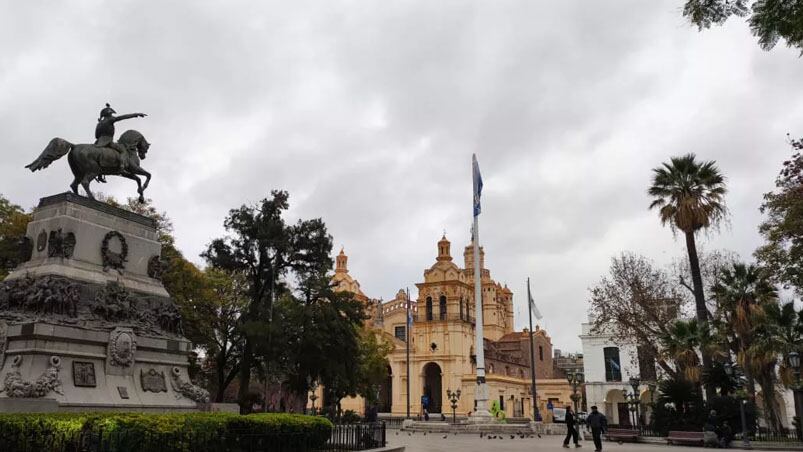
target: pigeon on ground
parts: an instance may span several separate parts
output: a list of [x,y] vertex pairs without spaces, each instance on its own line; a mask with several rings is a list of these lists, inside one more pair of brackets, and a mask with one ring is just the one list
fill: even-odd
[[447,434],[443,436],[443,439],[446,439],[448,436],[448,432]]

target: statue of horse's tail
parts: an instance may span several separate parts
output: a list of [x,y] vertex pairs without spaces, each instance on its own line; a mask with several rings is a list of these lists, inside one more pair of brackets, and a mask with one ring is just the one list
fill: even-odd
[[39,157],[30,164],[25,166],[32,171],[32,172],[46,168],[54,161],[55,161],[72,151],[73,145],[67,141],[60,138],[54,138],[49,143]]

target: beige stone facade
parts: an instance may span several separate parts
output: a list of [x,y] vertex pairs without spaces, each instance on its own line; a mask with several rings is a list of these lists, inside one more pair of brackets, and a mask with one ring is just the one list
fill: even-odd
[[[411,294],[410,309],[412,320],[410,348],[410,411],[412,416],[421,413],[421,399],[425,393],[430,399],[430,412],[451,414],[452,410],[446,394],[459,388],[462,394],[455,412],[464,416],[474,410],[474,390],[476,386],[474,277],[473,272],[473,245],[466,246],[463,253],[463,267],[458,266],[453,260],[450,243],[444,236],[437,244],[437,256],[434,263],[423,272],[423,281],[416,284],[417,294]],[[528,333],[514,331],[513,294],[508,288],[494,281],[484,263],[484,250],[480,248],[485,360],[490,400],[499,402],[508,417],[532,416],[532,402],[530,372],[530,351]],[[368,325],[394,345],[388,358],[389,374],[387,382],[380,390],[380,412],[402,415],[407,413],[407,365],[406,350],[407,320],[407,295],[402,289],[387,303],[371,299],[363,293],[358,282],[348,272],[346,255],[342,249],[336,260],[334,282],[340,290],[350,291],[365,302],[371,318]],[[552,378],[552,340],[543,329],[536,329],[534,334],[538,404],[545,421],[551,419],[545,406],[550,399],[556,407],[569,404],[570,389],[566,380]],[[351,409],[359,413],[364,412],[364,401],[358,397],[340,401],[344,410]]]

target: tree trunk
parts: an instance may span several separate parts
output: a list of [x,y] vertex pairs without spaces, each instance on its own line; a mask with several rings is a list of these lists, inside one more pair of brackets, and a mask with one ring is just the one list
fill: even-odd
[[[697,320],[701,327],[708,327],[708,312],[705,301],[702,279],[696,247],[694,231],[686,231],[685,236],[690,265],[690,270],[692,277]],[[701,352],[703,364],[703,372],[704,376],[710,375],[712,371],[712,360],[710,355],[701,346]],[[706,381],[704,386],[706,399],[710,401],[715,397],[715,389],[711,383]]]
[[224,386],[226,369],[222,367],[224,359],[222,350],[218,355],[216,366],[217,388],[217,393],[215,397],[215,403],[222,403],[223,401],[225,387]]
[[776,398],[774,371],[774,365],[771,371],[763,371],[760,376],[759,381],[763,393],[761,393],[764,419],[767,426],[772,432],[780,432],[783,428],[782,422],[779,414],[780,410]]
[[248,395],[249,395],[251,371],[253,356],[253,346],[250,339],[246,334],[240,370],[240,385],[238,395],[238,401],[240,405],[241,414],[247,414],[251,412],[251,404]]

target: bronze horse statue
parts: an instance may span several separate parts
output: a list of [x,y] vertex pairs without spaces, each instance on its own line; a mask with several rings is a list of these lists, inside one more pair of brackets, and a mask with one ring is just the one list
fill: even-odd
[[[69,185],[73,192],[78,194],[78,185],[81,185],[89,198],[95,199],[88,185],[99,176],[110,175],[116,175],[137,181],[140,202],[145,202],[144,191],[148,186],[152,175],[140,166],[140,161],[146,157],[150,145],[141,133],[135,130],[128,130],[121,135],[118,141],[128,152],[121,154],[112,148],[91,144],[73,144],[61,138],[53,138],[37,159],[27,166],[32,172],[46,168],[54,161],[68,154],[68,162],[74,176],[74,181]],[[145,176],[144,185],[138,176]]]

